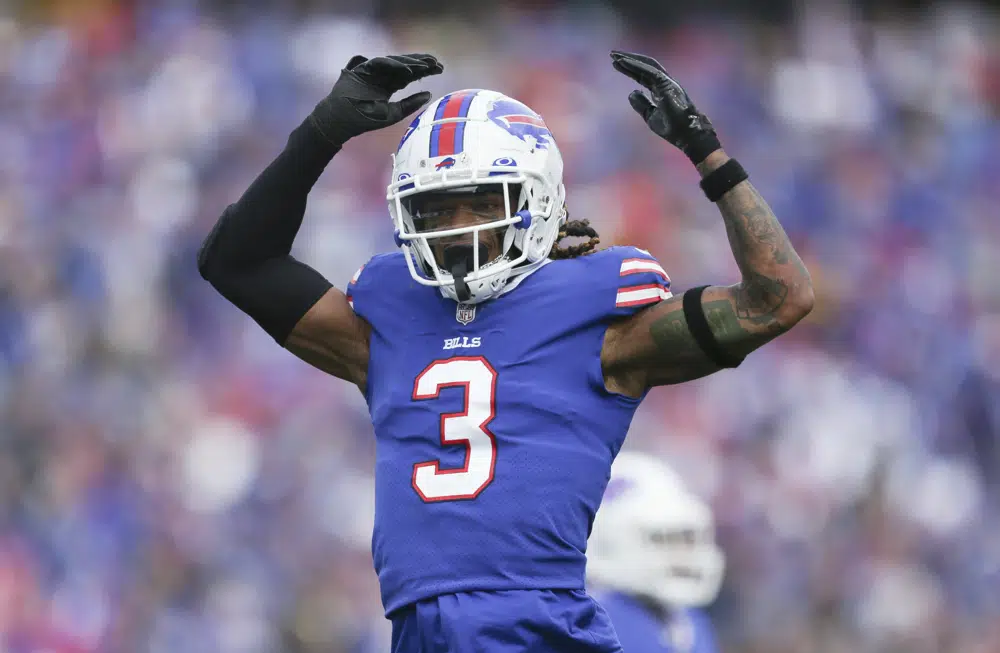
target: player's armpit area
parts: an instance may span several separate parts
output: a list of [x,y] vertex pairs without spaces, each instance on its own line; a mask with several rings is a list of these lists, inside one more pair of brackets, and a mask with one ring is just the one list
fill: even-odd
[[370,325],[353,311],[344,293],[332,287],[312,307],[296,325],[285,342],[285,348],[309,364],[334,376],[352,382],[364,392],[366,386],[369,356]]
[[[607,390],[636,397],[649,387],[679,383],[703,377],[720,369],[705,353],[693,337],[683,310],[683,295],[677,295],[608,327],[602,351],[602,364]],[[755,284],[743,283],[727,287],[708,287],[702,296],[702,306],[712,334],[723,351],[733,356],[741,358],[788,330],[808,313],[811,307],[790,298],[787,286],[779,279],[757,279]]]

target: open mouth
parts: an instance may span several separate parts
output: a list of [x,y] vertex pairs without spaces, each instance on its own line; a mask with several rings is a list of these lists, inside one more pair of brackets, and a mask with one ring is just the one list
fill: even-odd
[[453,276],[456,292],[460,301],[466,301],[471,298],[471,292],[465,279],[471,270],[476,269],[475,260],[477,252],[481,265],[488,254],[485,244],[480,243],[477,249],[470,245],[458,244],[446,246],[443,251],[444,268]]
[[[445,259],[445,251],[453,247],[466,247],[471,251],[477,245],[480,253],[478,263],[481,268],[494,261],[490,258],[500,258],[500,239],[495,229],[479,231],[478,238],[472,233],[467,233],[443,237],[432,241],[435,257],[442,268],[450,272],[450,268]],[[470,264],[470,270],[475,269],[474,265]]]

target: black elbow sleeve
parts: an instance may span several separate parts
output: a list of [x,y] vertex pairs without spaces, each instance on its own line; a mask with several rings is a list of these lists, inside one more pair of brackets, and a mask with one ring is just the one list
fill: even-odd
[[318,272],[287,254],[268,258],[246,257],[246,250],[253,248],[249,242],[241,255],[241,243],[230,238],[221,238],[220,234],[225,230],[228,215],[225,213],[199,249],[197,260],[199,272],[221,295],[253,319],[279,344],[283,346],[295,325],[333,285]]
[[284,346],[289,335],[299,321],[333,285],[315,269],[289,256],[266,260],[263,264],[237,269],[212,266],[206,278],[220,294],[253,319],[280,345]]
[[221,237],[221,233],[232,219],[232,214],[235,209],[235,205],[230,205],[225,210],[202,243],[197,256],[197,264],[200,275],[206,280],[212,282],[214,276],[229,267],[235,267],[238,263],[236,254],[241,243],[239,238],[236,242],[231,243]]
[[308,193],[339,147],[329,145],[307,120],[292,133],[285,149],[255,180],[239,200],[226,208],[201,246],[197,258],[199,273],[222,295],[252,318],[282,346],[295,325],[331,287],[330,283],[315,270],[293,258],[290,252],[304,215]]

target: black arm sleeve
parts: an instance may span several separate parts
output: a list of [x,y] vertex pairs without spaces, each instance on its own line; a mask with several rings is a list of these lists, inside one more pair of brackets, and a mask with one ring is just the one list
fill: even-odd
[[284,150],[255,180],[237,202],[227,207],[201,246],[198,256],[198,268],[202,276],[222,295],[252,318],[282,346],[294,326],[331,286],[321,274],[290,256],[291,247],[304,216],[308,194],[327,165],[340,148],[330,144],[307,119],[292,132]]

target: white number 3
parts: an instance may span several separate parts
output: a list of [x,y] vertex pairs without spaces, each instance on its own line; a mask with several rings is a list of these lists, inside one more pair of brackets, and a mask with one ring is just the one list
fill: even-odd
[[419,374],[414,384],[412,399],[417,400],[437,399],[442,388],[458,386],[464,388],[464,408],[463,412],[442,414],[440,421],[440,439],[443,446],[464,444],[466,448],[465,463],[461,468],[441,469],[439,460],[416,463],[413,468],[412,487],[425,502],[474,499],[493,481],[496,453],[495,436],[488,430],[488,425],[495,415],[496,370],[482,357],[458,357],[433,362]]

